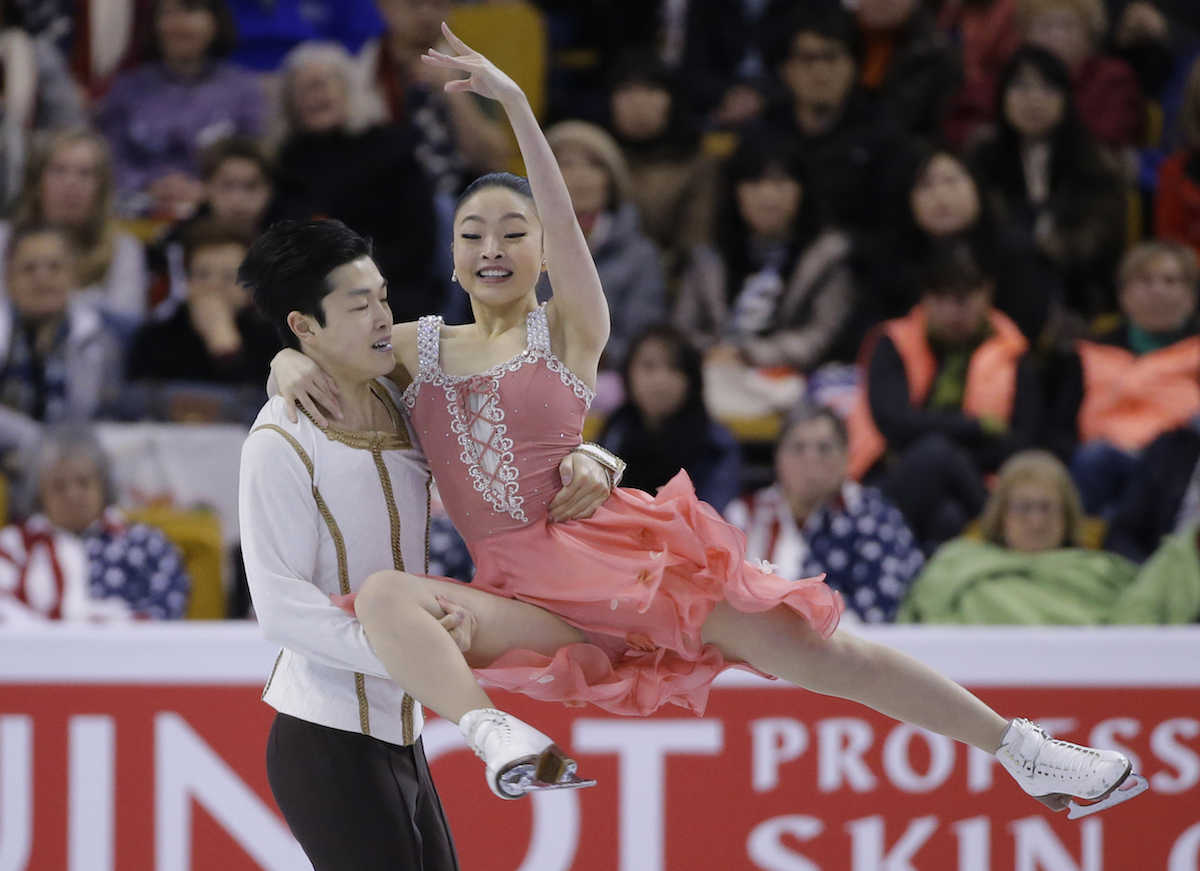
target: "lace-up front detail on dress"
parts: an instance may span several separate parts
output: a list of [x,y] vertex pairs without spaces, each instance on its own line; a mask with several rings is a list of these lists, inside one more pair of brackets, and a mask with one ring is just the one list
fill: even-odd
[[[549,471],[555,473],[558,460],[579,443],[579,432],[594,393],[552,353],[545,309],[540,307],[526,315],[526,348],[508,361],[471,375],[449,375],[440,366],[440,334],[443,320],[436,315],[420,319],[418,327],[419,373],[404,395],[425,451],[440,479],[440,492],[454,523],[469,541],[476,529],[484,534],[528,523],[544,514],[555,480],[544,478],[548,459]],[[445,483],[446,467],[458,464],[473,490],[484,502],[473,509]],[[546,389],[551,378],[571,389],[569,394],[559,388]],[[525,500],[543,495],[533,513]],[[548,429],[556,436],[547,443]],[[557,457],[544,456],[552,450]]]

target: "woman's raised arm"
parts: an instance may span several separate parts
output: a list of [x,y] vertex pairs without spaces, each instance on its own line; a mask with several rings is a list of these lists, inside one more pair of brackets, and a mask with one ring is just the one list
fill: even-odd
[[499,102],[505,111],[516,137],[527,171],[535,203],[542,224],[546,265],[554,291],[554,306],[574,347],[585,346],[599,355],[608,338],[610,320],[607,303],[586,239],[576,219],[570,196],[555,158],[520,87],[483,55],[469,48],[443,24],[443,32],[455,55],[450,55],[431,49],[421,58],[423,62],[469,74],[467,78],[447,82],[444,88],[450,92],[468,91]]

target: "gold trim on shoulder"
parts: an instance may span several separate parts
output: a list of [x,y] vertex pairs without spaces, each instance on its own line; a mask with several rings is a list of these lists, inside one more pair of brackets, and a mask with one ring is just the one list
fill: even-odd
[[[315,483],[315,467],[312,460],[299,442],[292,434],[275,424],[264,424],[254,429],[255,432],[265,429],[277,432],[288,442],[298,455],[308,472],[312,481],[312,492],[316,506],[324,521],[332,539],[335,549],[340,593],[344,595],[350,592],[347,557],[344,539],[337,523]],[[369,708],[365,688],[364,674],[355,672],[355,683],[358,699],[361,731],[370,736],[369,719]]]
[[385,407],[395,429],[393,432],[375,431],[351,431],[317,424],[308,411],[301,406],[296,407],[329,439],[346,445],[352,448],[368,450],[394,450],[409,449],[413,447],[402,414],[386,389],[373,382],[369,385],[372,393]]
[[[298,455],[310,476],[311,480],[315,474],[315,467],[311,459],[303,447],[295,437],[281,427],[275,424],[262,424],[251,432],[256,432],[262,430],[269,430],[274,431],[281,435],[290,445]],[[313,485],[315,487],[315,481]]]

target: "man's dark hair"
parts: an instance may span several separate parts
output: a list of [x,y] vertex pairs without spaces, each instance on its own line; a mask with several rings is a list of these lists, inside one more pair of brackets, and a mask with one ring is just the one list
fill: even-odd
[[230,245],[237,245],[247,250],[252,242],[250,237],[212,218],[197,219],[183,234],[184,265],[186,272],[190,272],[196,253],[206,248]]
[[19,245],[28,238],[43,235],[54,235],[59,237],[72,257],[76,257],[78,252],[75,242],[69,231],[61,226],[51,224],[44,221],[28,221],[15,224],[10,233],[3,251],[4,269],[8,268]]
[[231,159],[242,159],[255,164],[269,183],[273,183],[275,170],[273,164],[263,148],[252,138],[241,136],[231,136],[219,140],[205,148],[200,155],[201,178],[209,182],[225,162]]
[[810,0],[806,0],[774,27],[766,45],[766,60],[771,70],[777,70],[791,55],[796,37],[802,33],[811,33],[826,40],[841,43],[857,64],[861,63],[863,51],[863,42],[860,29],[854,17],[839,5],[828,5]]
[[[207,11],[213,16],[215,23],[215,32],[206,52],[207,58],[216,59],[227,57],[234,49],[237,43],[237,34],[232,13],[225,0],[180,0],[182,6],[189,11]],[[163,56],[162,47],[158,38],[156,21],[163,5],[163,0],[154,0],[152,7],[152,15],[145,32],[146,45],[145,54],[148,60],[161,60]]]
[[993,287],[994,281],[993,276],[983,269],[972,251],[970,244],[963,239],[935,246],[925,263],[918,270],[919,289],[922,295],[949,296],[961,299],[980,289]]
[[342,265],[372,254],[371,242],[336,219],[303,221],[287,220],[274,224],[254,241],[238,270],[238,282],[248,288],[259,310],[275,328],[285,346],[300,350],[300,342],[287,324],[287,315],[293,310],[312,317],[323,327],[326,322],[321,300],[333,290],[327,280],[330,273]]

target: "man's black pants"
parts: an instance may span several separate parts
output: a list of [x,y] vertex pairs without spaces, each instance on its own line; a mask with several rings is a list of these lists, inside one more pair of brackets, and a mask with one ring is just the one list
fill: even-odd
[[458,871],[458,863],[450,832],[419,740],[410,747],[395,745],[364,735],[327,727],[278,713],[267,741],[267,774],[273,794],[292,832],[318,871]]

